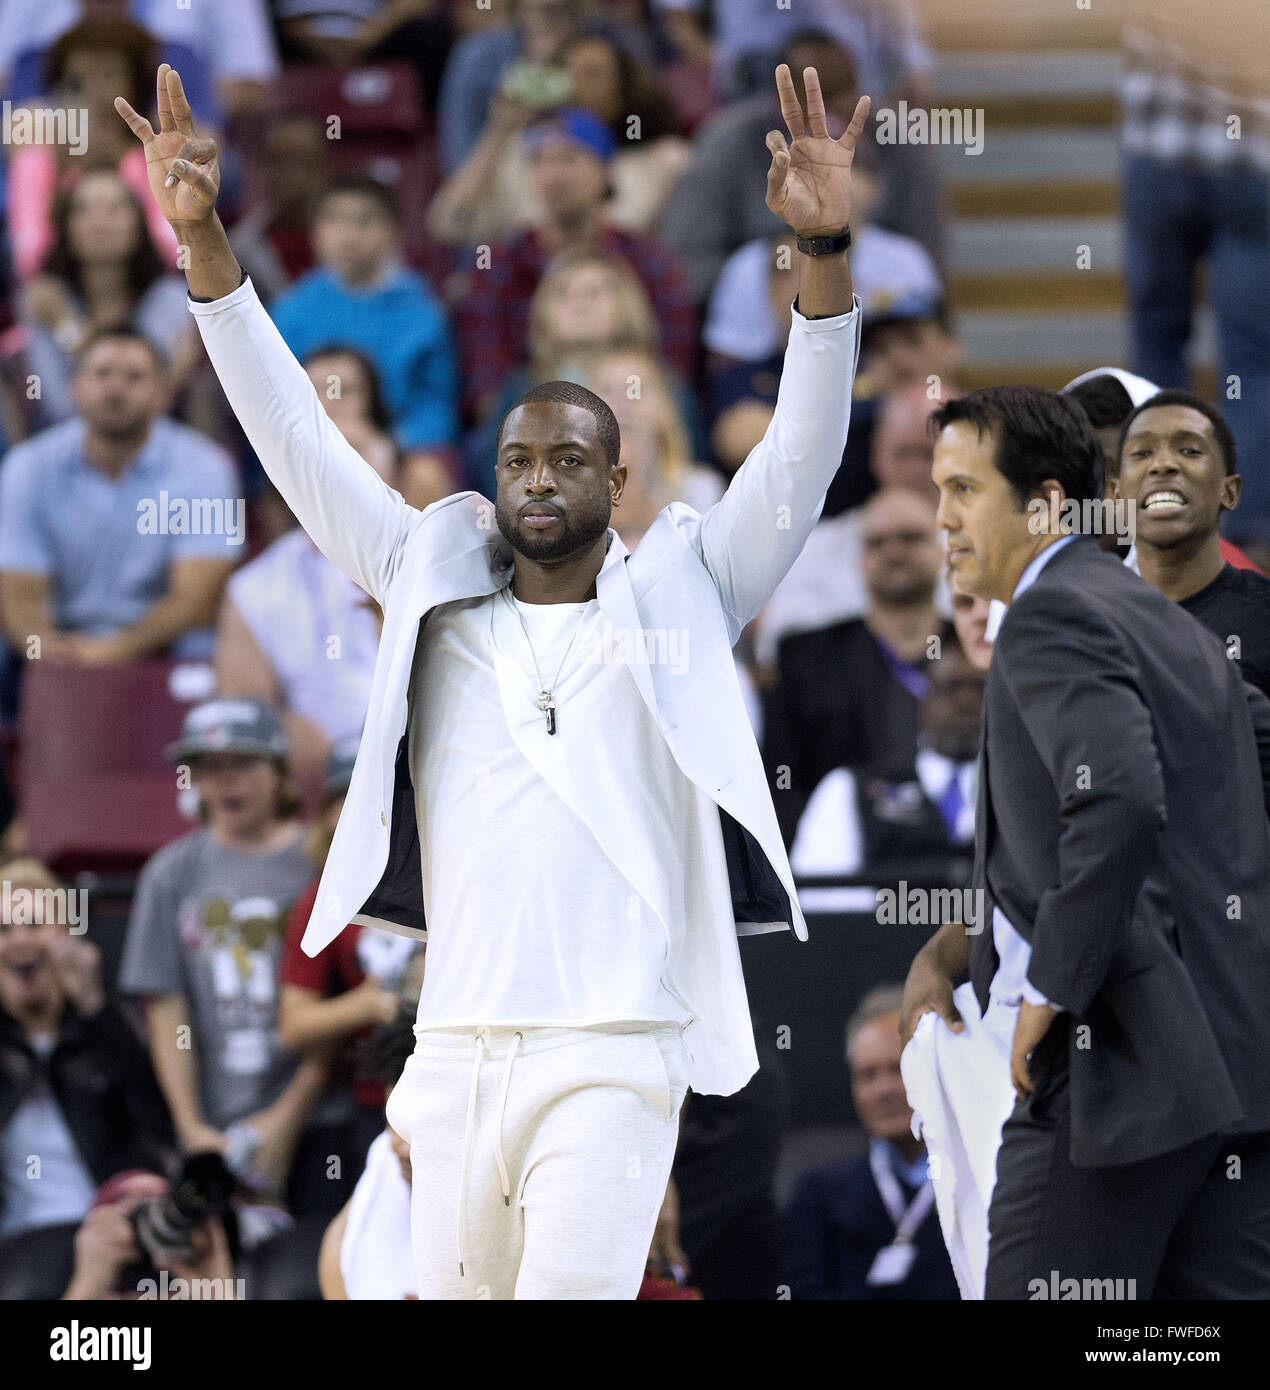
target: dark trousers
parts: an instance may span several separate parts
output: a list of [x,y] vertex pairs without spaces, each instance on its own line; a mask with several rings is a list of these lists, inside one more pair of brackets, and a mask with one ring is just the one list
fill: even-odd
[[1075,1297],[1075,1285],[1062,1286],[1062,1279],[1080,1280],[1081,1298],[1192,1299],[1270,1299],[1270,1134],[1210,1137],[1153,1159],[1114,1167],[1076,1168],[1069,1159],[1070,1117],[1066,1030],[1058,1027],[1055,1047],[1037,1049],[1050,1064],[1047,1075],[1033,1071],[1038,1084],[1032,1097],[1018,1102],[1004,1126],[989,1220],[988,1299]]

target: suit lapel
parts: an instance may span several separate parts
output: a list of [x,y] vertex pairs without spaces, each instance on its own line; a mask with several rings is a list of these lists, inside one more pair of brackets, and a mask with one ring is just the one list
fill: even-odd
[[988,769],[989,723],[990,696],[985,688],[982,719],[975,821],[975,855],[972,886],[982,890],[984,907],[978,934],[971,938],[970,977],[982,1010],[986,1012],[989,987],[998,965],[992,930],[993,898],[987,887],[986,864],[993,831]]
[[597,597],[604,621],[605,640],[612,655],[627,665],[656,725],[661,728],[661,721],[648,663],[642,658],[644,643],[642,627],[634,599],[628,564],[629,553],[615,532],[612,545],[597,580]]

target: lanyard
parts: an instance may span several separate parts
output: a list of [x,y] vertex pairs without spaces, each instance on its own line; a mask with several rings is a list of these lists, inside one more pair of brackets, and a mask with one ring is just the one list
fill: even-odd
[[888,1162],[880,1143],[870,1144],[870,1164],[876,1185],[892,1220],[896,1222],[896,1231],[891,1244],[900,1245],[911,1242],[934,1202],[934,1186],[927,1180],[906,1207],[901,1187]]
[[911,694],[919,701],[924,700],[929,693],[930,685],[929,677],[917,667],[904,661],[880,638],[872,634],[879,652],[893,677]]

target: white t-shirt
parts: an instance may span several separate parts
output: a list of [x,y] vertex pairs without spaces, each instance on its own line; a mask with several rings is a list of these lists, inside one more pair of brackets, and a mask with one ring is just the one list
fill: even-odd
[[281,536],[230,578],[226,591],[277,677],[285,708],[314,722],[332,741],[359,735],[365,720],[379,638],[377,624],[367,595],[319,552],[304,531],[297,527]]
[[[411,682],[409,744],[420,836],[424,903],[428,926],[428,964],[417,1017],[417,1027],[508,1024],[570,1026],[629,1020],[685,1021],[691,1016],[662,983],[669,947],[684,933],[684,916],[664,924],[632,887],[589,828],[520,750],[511,729],[536,742],[545,766],[581,765],[640,801],[643,820],[682,834],[679,856],[658,856],[666,872],[684,878],[684,852],[694,821],[694,788],[679,770],[624,664],[604,659],[604,621],[597,602],[545,605],[523,603],[500,592],[435,608],[417,648]],[[536,698],[541,687],[530,656],[530,640],[543,681],[554,688],[558,731],[550,736]],[[491,642],[506,661],[504,680],[495,667]],[[675,888],[670,901],[687,904],[688,891]]]
[[[757,238],[741,246],[727,258],[711,293],[702,337],[709,351],[742,361],[761,362],[784,350],[785,339],[773,309],[767,287],[774,253],[769,238]],[[911,238],[868,223],[853,231],[851,271],[855,292],[860,298],[865,322],[896,301],[912,298],[939,299],[943,294],[937,267],[924,247]]]

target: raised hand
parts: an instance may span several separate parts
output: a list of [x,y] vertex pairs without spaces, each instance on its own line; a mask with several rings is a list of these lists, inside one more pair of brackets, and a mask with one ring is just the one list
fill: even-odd
[[217,152],[214,140],[195,137],[192,113],[178,73],[166,63],[159,66],[157,77],[157,106],[160,128],[158,132],[121,97],[115,99],[115,108],[141,142],[144,149],[151,190],[162,213],[173,226],[204,222],[214,211],[220,177]]
[[842,232],[849,224],[852,201],[850,172],[857,143],[863,133],[871,102],[867,96],[860,97],[847,130],[837,141],[829,136],[824,102],[816,69],[808,67],[804,71],[807,113],[802,111],[789,67],[781,63],[775,74],[783,119],[791,135],[790,145],[780,131],[770,131],[765,142],[773,157],[768,177],[766,205],[801,237],[832,235]]

